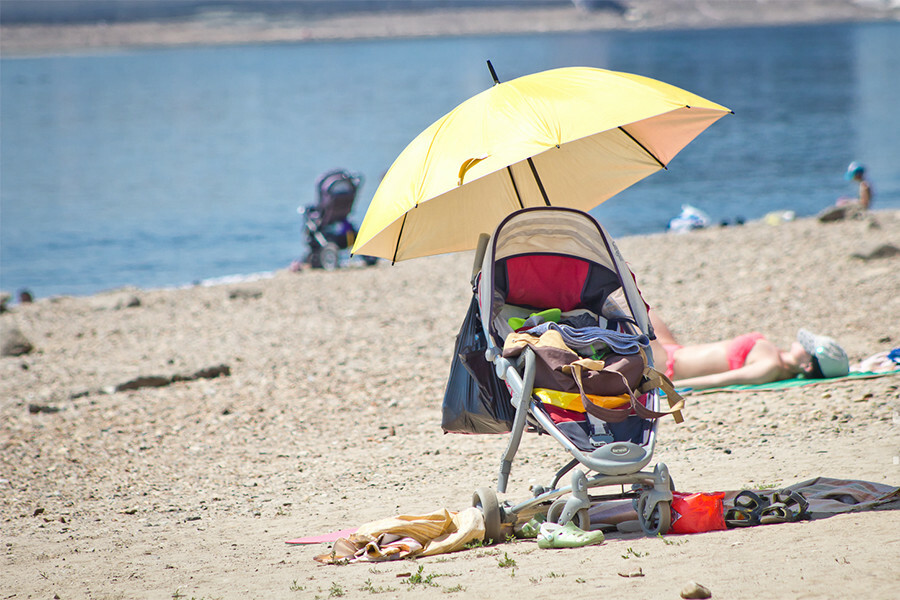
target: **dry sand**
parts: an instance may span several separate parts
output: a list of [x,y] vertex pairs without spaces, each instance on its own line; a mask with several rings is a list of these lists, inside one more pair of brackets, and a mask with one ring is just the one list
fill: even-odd
[[[311,559],[327,546],[285,546],[290,538],[342,529],[396,514],[467,507],[474,488],[493,484],[506,436],[442,435],[439,411],[455,334],[468,303],[471,255],[459,254],[331,272],[280,272],[271,280],[177,290],[121,290],[84,298],[43,299],[2,315],[3,326],[17,326],[37,347],[31,354],[0,359],[0,525],[3,547],[0,587],[3,598],[267,598],[360,597],[441,597],[454,590],[466,597],[587,597],[676,598],[689,579],[699,581],[720,598],[830,598],[841,597],[894,598],[900,566],[900,511],[886,510],[843,515],[823,520],[661,539],[615,534],[599,547],[549,551],[524,541],[410,562],[321,567]],[[684,342],[704,341],[758,329],[785,345],[801,325],[839,338],[854,361],[899,344],[900,336],[900,257],[859,259],[885,243],[900,247],[900,211],[885,211],[865,219],[827,224],[808,219],[772,226],[757,221],[738,227],[625,238],[619,242],[649,302],[663,312]],[[900,485],[900,376],[832,382],[780,392],[718,393],[690,396],[685,425],[662,421],[655,460],[667,463],[680,490],[709,491],[787,485],[820,475]],[[546,483],[567,456],[548,436],[527,436],[514,465],[507,499],[525,500],[530,479]],[[108,393],[110,388],[140,376],[173,376],[223,364],[231,368],[228,376]],[[421,566],[437,587],[409,586],[401,581]],[[617,574],[639,567],[645,576],[627,579]]]

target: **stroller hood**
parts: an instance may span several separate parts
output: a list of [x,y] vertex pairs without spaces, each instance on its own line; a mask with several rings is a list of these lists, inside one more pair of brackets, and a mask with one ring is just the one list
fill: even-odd
[[[574,209],[551,207],[538,207],[524,209],[511,214],[499,225],[489,241],[484,257],[478,289],[479,305],[483,328],[487,339],[496,339],[497,330],[491,330],[499,311],[507,301],[507,290],[498,288],[498,280],[503,280],[502,263],[515,257],[550,255],[568,256],[597,265],[609,274],[609,280],[595,285],[593,301],[600,305],[586,306],[585,291],[577,289],[572,292],[571,307],[559,307],[567,311],[579,304],[600,314],[602,305],[611,293],[617,292],[624,296],[624,302],[619,301],[618,306],[641,332],[652,336],[646,307],[635,282],[634,277],[613,241],[604,229],[591,215]],[[541,302],[530,302],[535,305]]]

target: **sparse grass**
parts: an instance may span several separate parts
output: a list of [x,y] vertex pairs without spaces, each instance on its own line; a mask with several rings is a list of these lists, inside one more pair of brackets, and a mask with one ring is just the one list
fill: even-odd
[[418,585],[437,587],[439,585],[432,580],[438,575],[432,574],[424,575],[424,565],[419,565],[417,572],[409,576],[407,579],[401,580],[401,583],[407,584],[411,587]]
[[304,587],[298,584],[297,580],[294,580],[290,586],[290,588],[289,586],[290,591],[304,591]]
[[501,568],[513,568],[517,566],[516,560],[508,556],[508,555],[505,551],[503,558],[498,560],[498,566]]
[[342,587],[336,582],[332,582],[329,591],[329,597],[340,597],[344,596],[344,591]]
[[650,554],[647,552],[641,552],[637,551],[630,547],[628,547],[625,554],[621,555],[623,559],[629,559],[633,557],[635,558],[639,558],[648,556]]
[[773,489],[781,487],[781,483],[762,483],[760,484],[743,486],[742,489],[755,489],[762,490]]
[[561,578],[565,577],[565,573],[557,573],[550,571],[546,576],[546,577],[551,578]]
[[371,579],[367,579],[363,585],[360,589],[360,591],[367,591],[373,594],[383,593],[396,591],[396,588],[394,588],[379,586],[376,587],[373,583]]
[[657,537],[666,545],[673,546],[678,546],[687,543],[688,539],[684,539],[674,540],[665,538],[661,533],[657,533]]
[[449,588],[444,589],[444,593],[453,593],[462,592],[466,591],[466,588],[461,585],[457,585]]

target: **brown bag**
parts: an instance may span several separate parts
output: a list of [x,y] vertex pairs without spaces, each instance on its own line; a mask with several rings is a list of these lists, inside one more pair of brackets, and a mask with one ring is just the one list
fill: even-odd
[[[602,360],[582,358],[572,351],[548,346],[531,346],[536,356],[536,363],[534,387],[551,389],[580,394],[585,412],[609,423],[623,422],[630,414],[636,414],[642,418],[653,419],[672,414],[676,422],[682,422],[681,408],[685,404],[665,376],[646,366],[645,353],[626,355],[610,354]],[[645,407],[638,399],[635,393],[642,394],[659,386],[666,391],[670,406],[669,411],[654,411]],[[616,396],[627,394],[632,401],[620,408],[606,408],[599,406],[587,398],[587,394],[601,396]]]
[[[539,337],[511,333],[504,347],[503,356],[508,358],[519,355],[525,346],[531,347],[536,357],[534,388],[544,388],[572,393],[579,393],[586,412],[602,420],[612,423],[624,421],[629,415],[634,414],[647,419],[655,419],[671,414],[677,423],[683,422],[682,409],[685,403],[668,378],[654,369],[648,366],[644,352],[628,355],[610,354],[600,361],[581,357],[577,353],[566,347],[562,340],[550,335],[555,332],[550,331]],[[656,388],[664,389],[670,406],[668,411],[653,411],[641,404],[635,393],[641,395]],[[620,408],[611,409],[598,406],[587,398],[588,394],[598,396],[619,396],[627,393],[631,401]]]
[[[537,358],[536,365],[534,387],[552,389],[572,393],[581,393],[600,396],[616,396],[627,394],[640,385],[644,367],[643,360],[639,354],[631,355],[609,355],[601,361],[580,358],[575,352],[552,347],[532,346]],[[582,365],[582,383],[581,388],[573,376],[571,366],[576,363]]]

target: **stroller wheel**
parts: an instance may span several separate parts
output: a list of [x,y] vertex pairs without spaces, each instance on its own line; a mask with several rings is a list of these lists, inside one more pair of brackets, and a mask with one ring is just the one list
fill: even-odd
[[667,533],[671,525],[671,503],[666,501],[659,501],[653,507],[648,517],[645,513],[650,494],[644,492],[638,500],[637,507],[638,520],[643,531],[649,535],[654,536]]
[[327,271],[332,271],[338,268],[339,264],[339,249],[336,244],[329,242],[322,247],[318,253],[318,261],[320,267]]
[[502,529],[502,517],[501,510],[497,496],[493,489],[485,487],[477,489],[473,495],[472,505],[481,510],[484,516],[485,526],[485,541],[500,542],[503,540]]
[[[560,523],[560,519],[567,502],[563,497],[553,502],[550,507],[547,514],[547,521],[564,525],[564,523]],[[589,511],[585,508],[577,511],[572,520],[576,526],[585,531],[589,531],[591,527]]]

